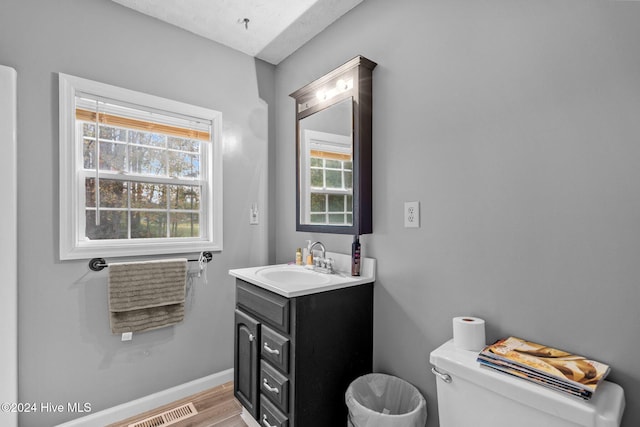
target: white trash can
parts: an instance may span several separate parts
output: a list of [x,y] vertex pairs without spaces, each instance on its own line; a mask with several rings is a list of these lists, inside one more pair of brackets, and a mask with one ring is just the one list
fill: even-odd
[[401,379],[390,375],[373,373],[359,377],[351,383],[345,394],[345,401],[348,408],[348,427],[424,427],[427,420],[426,401],[416,387]]

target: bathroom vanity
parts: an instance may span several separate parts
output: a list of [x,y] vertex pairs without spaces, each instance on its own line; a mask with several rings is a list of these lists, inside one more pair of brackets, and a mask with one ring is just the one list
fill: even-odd
[[363,276],[352,277],[342,273],[328,275],[307,270],[299,266],[283,265],[229,270],[236,279],[234,377],[234,392],[236,397],[253,417],[263,426],[292,427],[306,427],[344,425],[347,418],[347,409],[344,402],[344,393],[354,379],[372,371],[373,288],[375,260],[363,258]]

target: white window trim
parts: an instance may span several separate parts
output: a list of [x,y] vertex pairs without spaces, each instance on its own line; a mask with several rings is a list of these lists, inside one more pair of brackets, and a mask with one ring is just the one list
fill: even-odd
[[[222,146],[221,141],[222,117],[221,113],[213,110],[85,79],[65,74],[59,72],[59,152],[60,230],[59,255],[61,260],[79,259],[97,257],[117,257],[162,254],[173,254],[205,251],[221,251],[223,246],[223,199]],[[202,195],[202,202],[206,203],[209,216],[201,220],[208,229],[207,239],[151,239],[88,241],[84,238],[84,230],[79,226],[85,222],[79,218],[85,207],[80,205],[80,191],[84,191],[84,186],[80,187],[79,175],[83,166],[81,152],[77,147],[75,108],[76,92],[88,93],[143,106],[212,121],[211,146],[209,150],[208,169],[205,173],[210,179],[207,194]]]

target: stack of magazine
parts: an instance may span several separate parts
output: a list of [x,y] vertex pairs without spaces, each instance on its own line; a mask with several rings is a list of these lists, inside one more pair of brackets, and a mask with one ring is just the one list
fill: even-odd
[[597,387],[608,374],[610,370],[608,365],[560,350],[513,337],[509,337],[487,346],[479,353],[477,360],[484,366],[587,400],[591,398]]

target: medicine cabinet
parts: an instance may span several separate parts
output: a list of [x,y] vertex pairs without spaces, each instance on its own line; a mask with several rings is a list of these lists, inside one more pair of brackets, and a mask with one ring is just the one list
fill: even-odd
[[361,56],[357,56],[329,73],[290,94],[296,101],[296,230],[301,231],[357,235],[372,233],[372,72],[377,64]]

